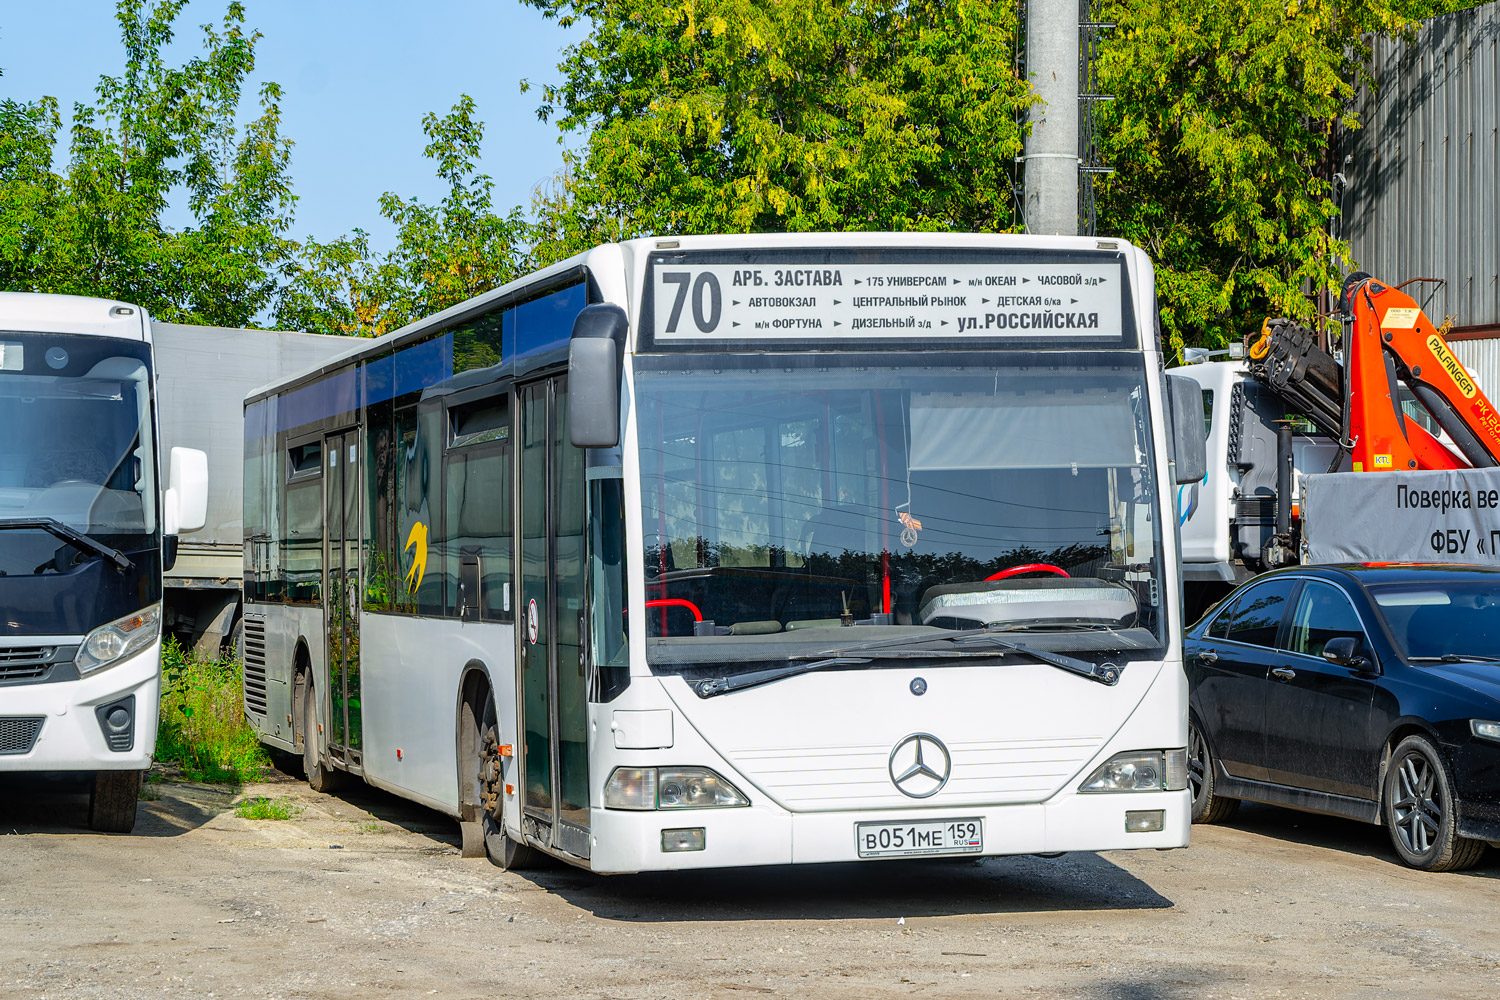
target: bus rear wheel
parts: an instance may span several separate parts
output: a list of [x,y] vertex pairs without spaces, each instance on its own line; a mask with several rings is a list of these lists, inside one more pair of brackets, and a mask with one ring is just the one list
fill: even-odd
[[100,832],[131,833],[136,822],[137,805],[144,772],[137,770],[109,770],[96,772],[91,789],[89,813],[89,828]]
[[535,867],[541,860],[539,853],[529,846],[516,842],[505,832],[501,815],[504,790],[504,759],[500,752],[498,725],[492,698],[485,692],[482,711],[476,727],[472,768],[473,782],[472,791],[477,819],[461,823],[463,857],[487,856],[494,865],[508,871]]
[[324,764],[319,749],[315,687],[308,683],[304,686],[303,707],[303,763],[308,785],[313,792],[329,793],[335,790],[338,784],[339,773]]

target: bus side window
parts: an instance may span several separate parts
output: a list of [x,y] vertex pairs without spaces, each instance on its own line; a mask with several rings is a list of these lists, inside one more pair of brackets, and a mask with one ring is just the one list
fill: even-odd
[[447,615],[492,621],[514,621],[510,587],[513,554],[512,523],[513,498],[510,399],[508,392],[449,408],[449,449],[445,458],[446,538],[444,542]]

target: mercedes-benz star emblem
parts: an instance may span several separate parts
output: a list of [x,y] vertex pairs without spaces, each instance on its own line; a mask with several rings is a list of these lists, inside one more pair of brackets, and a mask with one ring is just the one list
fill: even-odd
[[909,688],[912,694],[916,696],[921,696],[927,691],[927,682],[922,677],[916,677],[910,683]]
[[945,745],[936,737],[925,733],[917,733],[905,737],[896,744],[890,755],[889,771],[893,784],[905,795],[915,798],[926,798],[936,794],[947,782],[951,768],[951,757]]

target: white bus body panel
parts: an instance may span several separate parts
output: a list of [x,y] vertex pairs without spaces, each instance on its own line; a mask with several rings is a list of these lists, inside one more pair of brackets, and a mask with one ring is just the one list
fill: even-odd
[[[857,860],[856,825],[863,822],[980,818],[986,856],[1063,851],[1183,847],[1189,842],[1190,792],[1078,793],[1091,771],[1117,752],[1177,748],[1186,744],[1186,680],[1179,663],[1132,663],[1112,688],[1012,655],[1004,662],[984,667],[923,666],[817,672],[709,699],[699,699],[681,678],[637,679],[615,703],[591,706],[592,869],[601,873]],[[603,808],[602,787],[615,766],[703,766],[718,771],[750,798],[750,807],[632,812]],[[952,754],[951,778],[928,799],[911,799],[895,789],[888,766],[895,743],[915,732],[936,735]],[[675,714],[673,746],[653,751],[616,750],[611,730],[613,711],[640,711],[652,705],[671,705]],[[663,830],[704,827],[705,850],[664,854],[660,846]],[[1127,833],[1125,811],[1164,809],[1164,829],[1156,833]],[[929,683],[925,695],[913,696],[909,684],[919,675]]]
[[[371,784],[399,792],[456,817],[459,811],[457,745],[461,682],[466,669],[477,667],[488,673],[495,694],[500,744],[517,745],[513,624],[466,622],[380,614],[361,615],[361,682],[364,775]],[[519,838],[520,812],[512,797],[506,803],[506,825]],[[516,784],[514,774],[506,773],[506,781]],[[513,758],[507,762],[507,771],[515,766]]]
[[[161,645],[158,641],[127,659],[74,681],[8,686],[2,690],[5,716],[41,716],[45,718],[35,745],[28,754],[0,756],[0,771],[55,771],[146,770],[151,764],[157,740]],[[135,700],[134,746],[127,752],[109,751],[94,709],[134,694]],[[52,642],[71,645],[81,642],[81,638],[27,638],[29,643]]]

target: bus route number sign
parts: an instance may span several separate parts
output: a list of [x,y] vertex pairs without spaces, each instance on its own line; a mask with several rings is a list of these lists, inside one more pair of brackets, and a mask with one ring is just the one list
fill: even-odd
[[850,264],[795,266],[659,263],[653,267],[652,286],[655,340],[670,343],[791,339],[875,340],[1005,338],[1048,339],[1061,338],[1118,339],[1123,336],[1122,271],[1118,263],[965,262],[946,264]]
[[528,604],[527,613],[527,635],[529,643],[533,645],[537,643],[538,639],[538,614],[537,603],[535,599],[531,599]]

